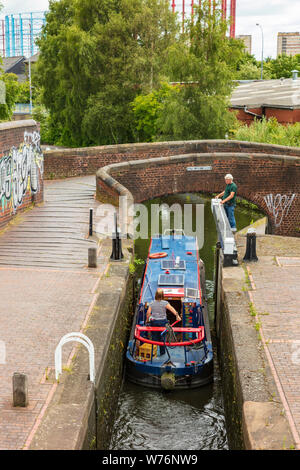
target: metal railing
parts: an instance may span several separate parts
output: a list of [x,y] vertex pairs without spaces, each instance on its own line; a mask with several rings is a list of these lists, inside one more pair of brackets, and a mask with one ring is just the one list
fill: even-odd
[[215,221],[219,240],[224,256],[230,257],[232,259],[237,259],[237,249],[233,232],[232,232],[223,204],[219,203],[222,201],[219,199],[211,199],[211,208]]

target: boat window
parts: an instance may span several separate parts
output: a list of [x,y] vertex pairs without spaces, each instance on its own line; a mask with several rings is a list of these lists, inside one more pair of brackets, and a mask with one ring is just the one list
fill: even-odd
[[180,260],[178,264],[175,260],[162,260],[161,263],[161,268],[165,270],[166,269],[178,269],[185,270],[186,268],[185,260]]
[[186,288],[185,291],[185,297],[190,298],[199,298],[199,293],[198,289],[190,288]]
[[169,275],[164,274],[160,274],[159,277],[158,281],[158,285],[166,285],[179,286],[183,286],[184,284],[184,275],[175,274]]

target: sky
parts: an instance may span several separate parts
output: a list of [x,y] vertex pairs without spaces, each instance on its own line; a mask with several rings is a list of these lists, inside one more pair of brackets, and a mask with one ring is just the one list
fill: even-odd
[[[237,9],[236,34],[252,34],[252,53],[260,60],[262,53],[262,33],[260,28],[255,25],[259,23],[262,27],[264,39],[264,57],[276,57],[277,51],[277,32],[289,32],[300,31],[300,0],[237,0]],[[7,14],[40,11],[47,10],[48,6],[48,0],[0,0],[5,7],[1,13],[2,18]],[[180,3],[183,0],[175,0],[176,4]],[[187,5],[192,0],[185,0]],[[226,2],[230,5],[230,0]]]

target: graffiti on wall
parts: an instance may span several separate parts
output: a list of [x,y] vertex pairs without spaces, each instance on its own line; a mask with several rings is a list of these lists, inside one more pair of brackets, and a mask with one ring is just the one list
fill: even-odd
[[43,175],[43,156],[40,144],[40,135],[38,131],[30,132],[24,131],[24,140],[19,147],[12,147],[7,155],[0,157],[0,192],[1,210],[4,211],[8,206],[14,213],[22,203],[24,196],[28,192],[33,194],[39,192],[39,174]]
[[276,227],[280,226],[283,220],[288,214],[290,208],[294,200],[295,200],[296,194],[292,194],[290,197],[286,195],[277,194],[274,196],[273,194],[269,194],[263,198],[268,208],[269,212],[273,215],[274,219],[274,223]]

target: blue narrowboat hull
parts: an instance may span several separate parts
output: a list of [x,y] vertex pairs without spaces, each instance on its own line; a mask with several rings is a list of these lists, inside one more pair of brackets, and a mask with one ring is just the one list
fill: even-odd
[[[166,237],[158,236],[151,240],[148,257],[145,266],[141,290],[126,354],[126,376],[131,382],[147,387],[170,390],[175,389],[191,389],[203,386],[213,381],[213,352],[210,331],[205,290],[205,272],[203,263],[198,257],[198,248],[195,238],[185,236],[177,237],[173,235],[167,241]],[[165,352],[161,355],[160,347],[149,343],[151,339],[151,331],[143,331],[144,335],[138,340],[137,329],[146,324],[146,313],[148,305],[154,300],[155,293],[157,288],[162,288],[166,299],[179,313],[182,318],[182,331],[176,333],[176,338],[181,338],[173,343],[169,343],[165,340]],[[200,340],[195,333],[190,333],[198,329],[204,332],[203,340],[197,343],[196,338]],[[175,319],[169,318],[169,324],[173,323]],[[190,344],[182,346],[180,342]],[[140,340],[145,338],[145,343]]]

